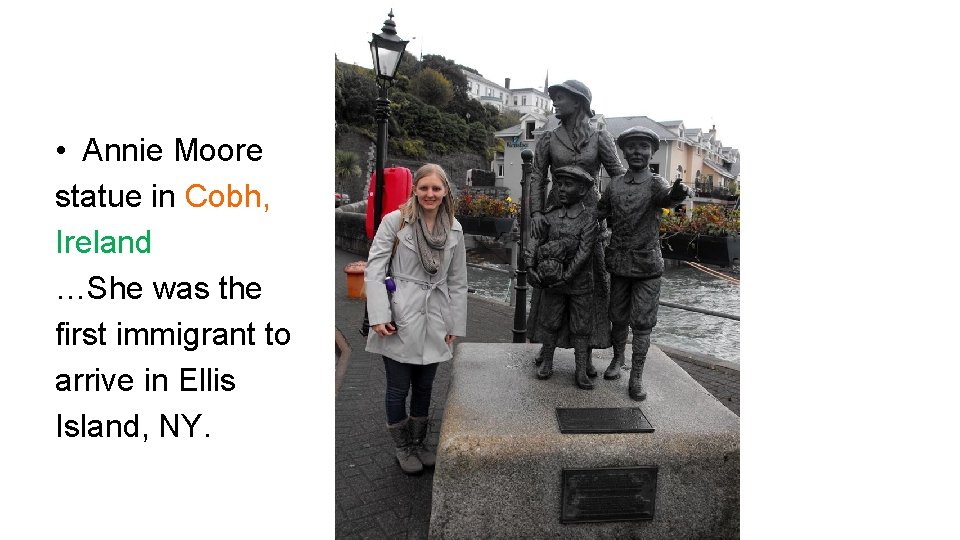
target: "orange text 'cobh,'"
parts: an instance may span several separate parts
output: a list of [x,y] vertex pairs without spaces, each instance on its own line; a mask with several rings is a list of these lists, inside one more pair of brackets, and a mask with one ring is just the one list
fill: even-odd
[[241,191],[228,184],[225,190],[216,189],[208,190],[206,186],[196,183],[188,187],[185,194],[187,202],[190,206],[197,208],[208,206],[216,208],[225,207],[229,208],[252,207],[263,207],[264,211],[268,211],[268,203],[261,204],[261,195],[259,191],[251,188],[250,184],[245,184],[245,190]]

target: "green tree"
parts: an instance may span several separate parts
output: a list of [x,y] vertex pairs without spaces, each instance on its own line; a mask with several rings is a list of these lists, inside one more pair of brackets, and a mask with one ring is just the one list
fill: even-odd
[[420,98],[427,104],[443,109],[450,101],[453,96],[453,90],[450,81],[439,72],[431,68],[424,68],[414,77],[411,83],[411,88],[414,94]]
[[376,83],[370,70],[362,70],[354,66],[341,64],[340,74],[335,93],[337,97],[335,115],[338,120],[348,124],[366,128],[373,126],[375,122],[374,115],[375,103],[378,93]]
[[467,82],[466,77],[463,73],[460,66],[453,61],[446,58],[440,55],[424,55],[421,64],[421,69],[431,68],[439,72],[451,83],[455,96],[462,97],[466,97],[467,93]]
[[404,76],[411,80],[420,72],[421,68],[420,63],[415,56],[405,50],[398,66],[396,74],[399,77]]
[[493,136],[486,126],[479,122],[469,124],[467,134],[467,146],[473,151],[484,156]]
[[505,129],[519,124],[522,116],[518,111],[510,110],[504,110],[499,116],[497,123],[498,130]]

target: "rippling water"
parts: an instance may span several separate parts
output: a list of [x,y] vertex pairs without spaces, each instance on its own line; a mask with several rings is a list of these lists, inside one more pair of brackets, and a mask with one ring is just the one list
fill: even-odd
[[[713,356],[723,360],[739,363],[740,349],[740,321],[712,316],[664,306],[660,306],[658,313],[658,324],[653,333],[654,341],[681,349]],[[715,277],[690,267],[683,267],[667,270],[662,281],[661,299],[673,303],[735,315],[739,315],[739,285]],[[510,280],[507,274],[488,269],[469,266],[468,271],[469,286],[478,295],[505,302],[510,299]],[[504,266],[488,265],[492,268],[509,268]]]

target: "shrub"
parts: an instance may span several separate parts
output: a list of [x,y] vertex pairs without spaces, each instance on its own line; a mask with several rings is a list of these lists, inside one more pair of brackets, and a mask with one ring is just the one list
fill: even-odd
[[474,217],[514,217],[518,215],[520,206],[509,197],[501,199],[482,194],[473,194],[469,191],[465,191],[455,199],[455,212],[457,215]]
[[740,227],[740,210],[731,210],[719,205],[703,205],[694,207],[691,218],[665,209],[666,215],[660,220],[660,234],[684,233],[699,234],[711,236],[732,236],[739,235]]
[[426,149],[423,140],[409,138],[404,140],[400,144],[402,153],[407,156],[413,158],[424,158],[426,155]]

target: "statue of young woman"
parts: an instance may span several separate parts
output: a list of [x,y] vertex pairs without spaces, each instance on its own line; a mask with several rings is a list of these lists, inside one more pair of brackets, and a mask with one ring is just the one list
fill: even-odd
[[[555,169],[568,166],[578,166],[596,179],[602,165],[611,179],[626,173],[618,157],[614,140],[607,131],[597,129],[589,123],[595,112],[591,111],[592,93],[581,81],[569,80],[548,89],[560,126],[542,134],[536,146],[530,182],[530,203],[532,235],[539,239],[546,233],[546,213],[559,205],[554,188],[547,193],[548,173]],[[603,239],[599,239],[594,247],[594,292],[595,298],[590,348],[610,348],[610,324],[608,311],[610,278],[603,261]],[[534,288],[531,297],[531,311],[527,322],[528,336],[531,342],[542,342],[544,332],[537,326],[541,290]],[[583,200],[583,205],[593,212],[599,199],[598,183],[596,181]],[[567,332],[562,329],[557,336],[556,346],[566,348],[572,347]],[[587,366],[588,375],[595,378],[596,372],[590,360]],[[538,365],[542,362],[542,354],[548,351],[542,350],[536,361]]]

